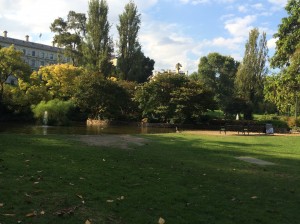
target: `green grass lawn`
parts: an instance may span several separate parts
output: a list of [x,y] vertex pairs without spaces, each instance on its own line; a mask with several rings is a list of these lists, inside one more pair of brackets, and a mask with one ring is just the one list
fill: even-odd
[[[69,136],[0,135],[0,224],[18,223],[81,224],[87,223],[156,224],[161,216],[167,224],[235,224],[247,223],[294,224],[300,222],[300,137],[268,136],[201,136],[200,135],[180,134],[144,135],[149,141],[146,145],[132,149],[122,149],[94,146],[88,146],[73,139]],[[234,157],[249,156],[275,163],[273,166],[261,166],[244,162]]]

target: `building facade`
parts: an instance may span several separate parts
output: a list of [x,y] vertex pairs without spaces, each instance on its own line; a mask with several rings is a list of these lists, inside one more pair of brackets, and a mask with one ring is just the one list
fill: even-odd
[[63,50],[60,48],[46,45],[32,42],[29,41],[29,35],[25,36],[25,40],[16,39],[8,37],[7,32],[8,31],[4,31],[2,36],[0,36],[0,46],[3,47],[8,47],[12,45],[14,45],[15,49],[20,51],[23,52],[23,58],[26,63],[29,64],[32,69],[33,70],[37,70],[42,66],[61,63],[67,63],[71,60],[63,55]]

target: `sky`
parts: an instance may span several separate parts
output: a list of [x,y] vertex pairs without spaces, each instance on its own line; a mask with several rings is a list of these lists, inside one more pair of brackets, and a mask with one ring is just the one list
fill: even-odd
[[[284,8],[288,0],[134,0],[141,15],[141,28],[139,34],[139,41],[145,56],[155,60],[155,71],[174,70],[177,63],[183,65],[182,70],[191,73],[197,71],[200,58],[213,52],[232,57],[236,60],[241,61],[245,50],[245,44],[248,39],[250,30],[257,27],[261,33],[266,31],[270,58],[274,54],[276,40],[272,37],[277,31],[283,17],[287,16]],[[0,35],[3,35],[3,31],[7,31],[10,38],[25,39],[26,34],[30,36],[29,41],[51,45],[54,34],[50,30],[50,24],[58,17],[66,18],[68,12],[72,10],[79,13],[87,13],[89,0],[0,0]],[[111,35],[116,44],[118,37],[116,26],[119,22],[119,15],[124,11],[124,7],[130,0],[107,0],[109,8],[109,21],[111,25]]]

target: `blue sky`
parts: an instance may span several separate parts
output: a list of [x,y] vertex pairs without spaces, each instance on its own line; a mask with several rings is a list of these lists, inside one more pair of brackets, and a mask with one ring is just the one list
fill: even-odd
[[[248,38],[249,31],[255,27],[267,33],[269,56],[273,55],[276,41],[273,36],[286,13],[284,7],[288,0],[135,0],[142,19],[141,29],[139,35],[139,40],[145,55],[155,60],[155,70],[175,70],[175,64],[179,62],[183,65],[182,69],[191,73],[196,70],[200,58],[212,52],[218,52],[224,55],[229,55],[240,61],[243,56],[245,44]],[[10,37],[24,39],[26,34],[30,36],[30,41],[38,42],[51,45],[53,35],[48,28],[56,17],[65,17],[70,10],[86,13],[88,8],[88,0],[13,0],[0,0],[0,36],[5,29]],[[116,43],[118,35],[115,27],[118,22],[118,15],[122,13],[127,0],[107,0],[109,7],[109,19],[112,26],[111,33]],[[41,32],[43,37],[38,38]]]

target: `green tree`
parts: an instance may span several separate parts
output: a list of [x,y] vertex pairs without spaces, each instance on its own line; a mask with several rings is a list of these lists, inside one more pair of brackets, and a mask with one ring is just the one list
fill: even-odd
[[211,53],[206,56],[202,57],[198,66],[198,75],[193,75],[198,78],[208,88],[215,94],[215,99],[218,105],[218,108],[226,112],[228,108],[232,102],[232,100],[235,96],[234,87],[234,83],[239,64],[239,62],[236,62],[232,57],[220,55],[219,53]]
[[40,68],[37,74],[40,78],[40,85],[42,88],[46,87],[48,93],[51,95],[52,99],[56,99],[55,98],[63,100],[67,100],[71,99],[75,91],[75,78],[84,74],[84,69],[80,67],[74,67],[73,65],[67,64],[58,64],[54,65],[51,65]]
[[246,102],[247,106],[244,112],[244,119],[252,119],[252,114],[255,109],[258,108],[259,103],[263,102],[263,97],[264,83],[267,72],[266,63],[268,50],[267,46],[266,33],[262,33],[261,37],[258,29],[252,29],[249,34],[249,38],[245,46],[245,51],[243,60],[238,69],[235,81],[235,85],[237,90],[238,96]]
[[271,60],[271,64],[273,67],[277,67],[281,68],[290,64],[290,59],[293,55],[299,46],[300,40],[300,12],[299,8],[300,4],[300,0],[289,0],[285,8],[288,15],[288,17],[282,18],[282,22],[279,26],[278,32],[273,37],[277,39],[276,44],[276,50],[274,55]]
[[299,98],[300,82],[299,72],[300,62],[300,19],[299,21],[300,13],[299,9],[300,1],[298,0],[289,0],[285,8],[287,12],[288,16],[282,19],[282,23],[279,26],[278,32],[273,37],[277,39],[276,44],[276,50],[271,62],[271,66],[275,68],[277,67],[281,69],[280,73],[267,78],[267,85],[265,89],[265,97],[270,101],[276,105],[281,112],[292,111],[296,112],[295,115],[297,118],[297,110]]
[[[299,95],[300,87],[300,78],[299,74],[300,62],[300,47],[298,47],[290,58],[290,66],[284,69],[280,73],[267,77],[265,88],[265,99],[275,104],[280,112],[295,112],[297,109],[298,105],[297,105],[300,98],[300,93]],[[297,113],[294,114],[297,116]]]
[[128,102],[124,96],[127,96],[127,92],[120,86],[119,86],[117,82],[110,79],[105,79],[102,75],[96,74],[88,74],[81,76],[76,79],[76,91],[74,95],[75,103],[83,112],[87,113],[89,118],[94,119],[100,119],[117,120],[124,117],[124,112],[129,111],[127,110]]
[[119,34],[118,51],[118,56],[117,67],[119,74],[120,78],[125,80],[134,81],[145,80],[145,78],[139,78],[145,71],[143,65],[145,61],[145,57],[141,50],[141,46],[138,40],[138,34],[140,27],[141,22],[140,15],[138,12],[137,7],[132,0],[125,6],[124,12],[119,16],[119,25],[117,25],[117,29]]
[[169,122],[187,122],[195,119],[208,109],[212,109],[214,100],[210,91],[205,90],[202,84],[190,81],[188,77],[180,74],[166,73],[162,73],[156,75],[148,82],[138,87],[135,95],[135,99],[138,103],[139,107],[142,111],[142,116],[150,121]]
[[112,64],[111,62],[113,50],[113,44],[112,40],[109,35],[110,27],[107,16],[108,16],[108,6],[106,0],[90,0],[89,3],[88,15],[86,38],[86,42],[84,52],[84,54],[87,66],[89,68],[93,71],[101,72],[106,77],[110,75],[112,71]]
[[9,76],[14,76],[17,78],[28,78],[25,76],[29,77],[31,70],[28,64],[25,63],[22,58],[22,52],[18,51],[15,50],[13,45],[7,48],[1,48],[0,51],[0,105],[2,104],[3,92],[4,92],[5,84],[6,81]]
[[68,12],[68,17],[66,21],[62,18],[58,18],[54,20],[50,27],[51,32],[56,33],[53,39],[53,43],[58,45],[58,47],[63,47],[65,56],[71,58],[73,65],[77,66],[82,64],[82,48],[83,38],[86,32],[86,18],[85,14],[81,13],[77,13],[73,11]]

